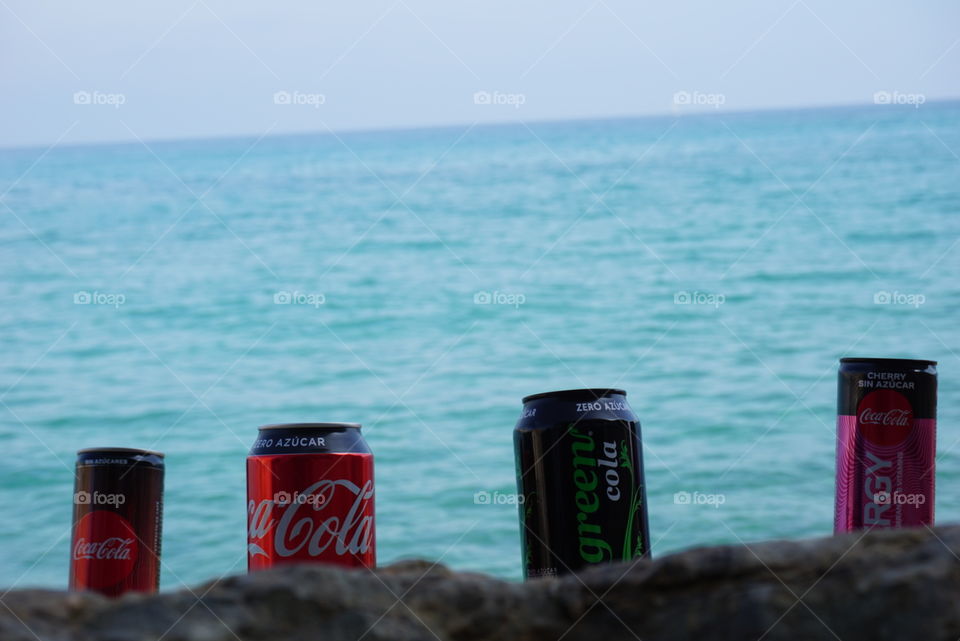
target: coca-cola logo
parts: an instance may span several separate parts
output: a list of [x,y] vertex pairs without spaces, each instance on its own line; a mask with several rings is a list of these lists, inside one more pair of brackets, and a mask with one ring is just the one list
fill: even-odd
[[913,414],[910,402],[903,394],[897,391],[883,389],[868,393],[859,403],[857,419],[859,430],[868,441],[879,446],[894,446],[905,440],[913,426]]
[[326,558],[331,555],[338,556],[365,554],[372,548],[374,535],[373,508],[374,487],[371,479],[360,486],[346,479],[334,480],[327,479],[316,482],[293,495],[312,498],[289,502],[280,502],[271,498],[258,501],[250,500],[248,506],[248,552],[252,559],[259,556],[287,559]]
[[95,559],[128,560],[132,558],[134,538],[110,537],[100,541],[89,541],[83,538],[79,539],[75,544],[73,554],[73,559]]
[[862,425],[870,424],[875,425],[894,426],[901,427],[910,425],[911,414],[910,410],[894,409],[883,411],[870,408],[866,408],[859,414],[859,420]]
[[139,553],[139,547],[136,535],[130,523],[121,515],[107,510],[93,510],[79,519],[74,528],[72,551],[72,587],[99,589],[115,585],[129,576],[133,569]]

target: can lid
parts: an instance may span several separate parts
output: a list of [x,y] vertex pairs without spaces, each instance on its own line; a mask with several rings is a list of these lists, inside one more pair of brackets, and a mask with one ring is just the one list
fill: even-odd
[[94,453],[103,454],[128,454],[136,455],[164,457],[164,453],[156,451],[136,448],[114,447],[94,447],[81,449],[77,451],[77,455]]
[[286,423],[265,425],[258,428],[260,430],[299,429],[315,429],[319,430],[342,429],[361,429],[361,424],[357,423],[339,422],[300,422],[298,423]]
[[840,359],[840,363],[870,363],[892,367],[924,368],[937,365],[937,361],[932,360],[916,359],[888,358],[845,357]]
[[527,396],[522,399],[523,403],[544,398],[560,398],[569,400],[582,399],[595,400],[612,395],[619,395],[626,396],[626,391],[614,388],[588,388],[582,389],[562,390],[535,394]]

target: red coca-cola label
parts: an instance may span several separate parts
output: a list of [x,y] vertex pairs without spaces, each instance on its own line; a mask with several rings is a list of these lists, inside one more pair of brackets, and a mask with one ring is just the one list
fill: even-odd
[[373,456],[369,454],[326,453],[265,456],[251,456],[248,461],[248,566],[251,571],[283,563],[312,562],[332,563],[347,566],[375,566],[375,556]]
[[903,442],[909,434],[913,426],[913,412],[909,400],[902,394],[896,391],[884,389],[871,392],[865,395],[859,404],[857,421],[861,434],[874,445],[885,447],[895,446]]
[[133,571],[139,552],[139,545],[134,531],[130,523],[122,516],[114,512],[105,510],[94,510],[82,517],[76,524],[73,539],[71,588],[84,588],[101,589],[116,585],[125,580]]

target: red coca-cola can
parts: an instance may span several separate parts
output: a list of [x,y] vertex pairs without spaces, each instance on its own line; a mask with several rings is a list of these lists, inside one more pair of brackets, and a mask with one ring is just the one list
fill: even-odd
[[164,473],[164,454],[154,451],[125,448],[93,448],[80,450],[77,454],[69,583],[70,590],[93,590],[108,596],[117,596],[129,591],[152,593],[159,589]]
[[351,423],[296,423],[262,426],[247,459],[248,535],[248,570],[253,571],[288,563],[311,562],[335,564],[350,567],[375,567],[374,478],[373,455],[361,434],[360,425]]
[[878,358],[842,358],[839,373],[836,472],[835,533],[858,530],[929,526],[934,524],[937,385],[937,363],[929,360]]

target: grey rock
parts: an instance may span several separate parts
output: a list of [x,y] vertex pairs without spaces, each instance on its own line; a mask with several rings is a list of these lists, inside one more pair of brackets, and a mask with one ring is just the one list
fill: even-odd
[[193,588],[150,596],[130,595],[111,600],[94,594],[43,590],[13,590],[0,597],[0,638],[4,641],[239,641],[294,640],[403,641],[558,640],[580,641],[635,640],[818,640],[956,640],[960,635],[960,525],[939,528],[876,532],[796,542],[783,541],[694,549],[648,561],[595,567],[574,576],[516,584],[479,574],[461,573],[424,561],[403,562],[373,571],[302,565],[221,579]]

